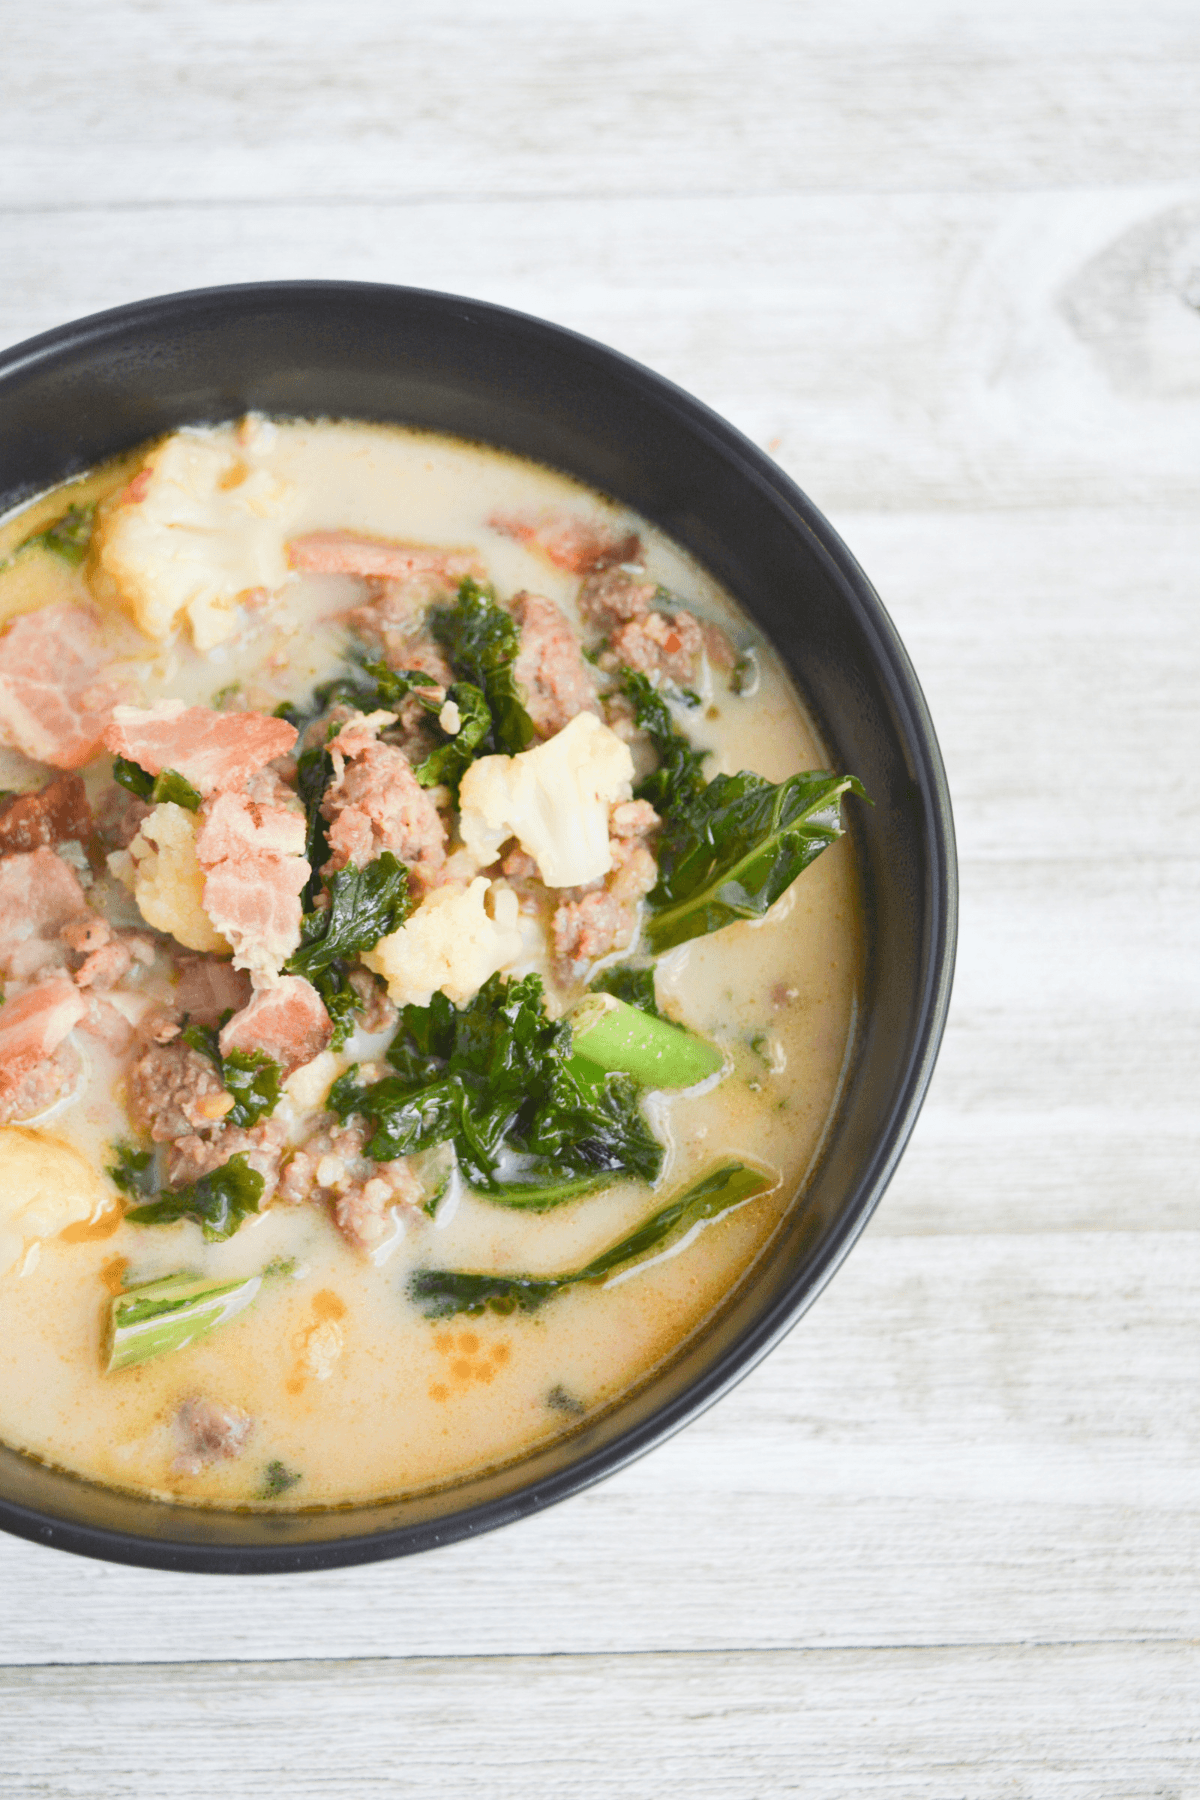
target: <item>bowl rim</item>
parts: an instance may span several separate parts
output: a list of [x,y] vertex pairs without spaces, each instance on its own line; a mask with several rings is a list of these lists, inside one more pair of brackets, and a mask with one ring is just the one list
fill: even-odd
[[[895,713],[895,730],[908,752],[925,824],[924,860],[928,897],[922,986],[908,1055],[885,1128],[874,1140],[858,1181],[815,1257],[688,1388],[610,1441],[535,1484],[434,1519],[299,1545],[240,1545],[158,1538],[55,1516],[0,1495],[0,1528],[20,1538],[119,1564],[205,1573],[272,1573],[315,1571],[392,1558],[446,1545],[535,1514],[619,1471],[691,1422],[732,1389],[782,1340],[824,1290],[869,1222],[900,1161],[928,1089],[944,1033],[952,991],[958,924],[958,869],[949,784],[929,708],[904,645],[878,593],[840,535],[798,485],[757,445],[703,402],[652,369],[590,337],[517,309],[436,290],[383,283],[330,280],[289,280],[240,283],[179,291],[135,301],[63,324],[0,351],[0,403],[8,381],[99,345],[133,325],[179,327],[191,315],[295,301],[359,300],[400,303],[479,320],[540,341],[621,378],[632,397],[650,400],[689,431],[705,439],[805,529],[810,547],[854,610]],[[172,1505],[177,1516],[211,1517],[214,1509]],[[56,1468],[82,1488],[102,1486]]]

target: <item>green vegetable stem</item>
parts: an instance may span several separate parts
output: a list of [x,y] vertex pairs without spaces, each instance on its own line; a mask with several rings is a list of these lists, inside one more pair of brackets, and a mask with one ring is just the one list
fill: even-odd
[[645,1012],[611,994],[596,992],[585,995],[567,1015],[572,1028],[575,1054],[607,1071],[627,1073],[648,1089],[679,1089],[691,1087],[717,1073],[725,1063],[723,1053],[709,1041],[689,1034],[664,1019]]
[[111,1373],[186,1347],[199,1337],[234,1318],[254,1300],[262,1283],[259,1275],[218,1283],[180,1273],[136,1287],[114,1297],[107,1316],[103,1355],[104,1371]]
[[743,1163],[729,1163],[716,1168],[580,1269],[553,1277],[511,1276],[432,1269],[418,1270],[410,1281],[409,1294],[422,1305],[426,1318],[439,1319],[462,1313],[479,1314],[488,1308],[501,1313],[532,1312],[574,1285],[599,1283],[618,1271],[635,1264],[682,1237],[695,1226],[715,1220],[779,1185],[773,1176]]
[[183,775],[172,769],[164,769],[157,777],[153,777],[132,760],[117,755],[113,763],[113,776],[115,781],[144,801],[155,804],[168,802],[177,804],[190,811],[197,812],[202,802],[202,796]]

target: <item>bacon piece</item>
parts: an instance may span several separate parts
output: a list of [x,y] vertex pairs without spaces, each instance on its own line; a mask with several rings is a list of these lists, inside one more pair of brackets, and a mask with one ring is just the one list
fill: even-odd
[[88,1006],[69,979],[62,977],[41,982],[0,1004],[0,1117],[27,1116],[49,1102],[73,1073],[73,1066],[54,1059],[71,1030],[83,1019]]
[[351,862],[360,869],[389,849],[407,866],[418,890],[435,886],[445,865],[445,828],[428,793],[419,786],[404,753],[377,740],[378,723],[356,714],[328,745],[335,773],[320,809],[329,826],[328,841],[332,853],[324,871],[337,871]]
[[560,609],[551,600],[524,590],[515,596],[509,608],[521,628],[520,649],[512,670],[533,725],[542,737],[553,736],[581,711],[599,712],[596,694],[589,666],[584,662],[577,637]]
[[83,891],[72,869],[50,849],[42,848],[0,859],[0,975],[8,979],[27,979],[38,970],[65,961],[66,952],[59,935],[68,921],[90,916]]
[[133,761],[155,777],[169,767],[182,775],[204,796],[222,790],[242,788],[267,763],[291,750],[297,739],[296,728],[284,720],[253,712],[221,713],[205,707],[187,707],[179,700],[163,700],[150,709],[118,707],[104,735],[105,748]]
[[122,690],[101,680],[106,656],[95,615],[88,609],[62,602],[16,619],[0,641],[0,739],[33,758],[63,769],[79,769],[96,753]]
[[37,793],[12,797],[0,809],[0,858],[71,840],[86,842],[93,832],[93,821],[82,779],[73,773],[57,777]]
[[345,531],[324,531],[294,539],[286,546],[291,567],[302,572],[343,574],[365,578],[381,578],[409,583],[435,579],[443,589],[455,585],[466,575],[481,576],[482,568],[473,551],[454,551],[382,539]]
[[309,981],[299,976],[286,976],[271,988],[257,991],[248,1004],[221,1029],[219,1044],[222,1055],[227,1056],[234,1050],[261,1051],[281,1065],[286,1075],[313,1060],[330,1042],[333,1027],[319,994]]
[[202,824],[196,838],[196,856],[205,876],[203,907],[214,926],[234,947],[234,965],[271,977],[300,943],[301,893],[312,871],[304,853],[306,830],[304,814],[281,807],[254,802],[239,794],[221,793],[205,803]]
[[637,562],[641,557],[641,544],[636,532],[616,532],[610,525],[564,513],[544,513],[535,518],[495,513],[486,521],[491,528],[538,551],[557,567],[581,575],[622,563]]
[[175,1426],[181,1446],[172,1466],[174,1473],[196,1475],[208,1464],[218,1460],[236,1458],[242,1451],[254,1425],[253,1417],[241,1409],[224,1403],[214,1403],[200,1396],[183,1401],[176,1415]]

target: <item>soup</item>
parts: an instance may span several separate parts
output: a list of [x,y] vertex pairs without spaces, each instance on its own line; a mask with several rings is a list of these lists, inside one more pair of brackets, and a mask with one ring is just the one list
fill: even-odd
[[366,1502],[437,1487],[523,1455],[611,1404],[694,1338],[762,1255],[818,1158],[853,1051],[861,952],[856,873],[839,815],[850,778],[830,774],[814,725],[775,656],[708,574],[648,523],[557,473],[490,449],[402,428],[252,419],[176,434],[45,496],[0,527],[0,1194],[0,1440],[98,1482],[195,1504],[271,1508]]

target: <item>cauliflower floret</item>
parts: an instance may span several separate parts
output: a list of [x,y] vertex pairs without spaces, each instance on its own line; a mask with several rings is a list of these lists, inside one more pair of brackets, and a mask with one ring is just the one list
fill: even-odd
[[[461,1006],[474,996],[490,976],[513,962],[522,953],[523,941],[518,925],[518,900],[513,890],[477,876],[465,890],[449,884],[431,892],[403,926],[361,956],[363,962],[387,981],[389,996],[397,1005],[428,1005],[436,989]],[[494,913],[489,917],[484,904],[491,888]]]
[[207,432],[184,431],[167,438],[150,456],[143,470],[105,517],[98,532],[100,565],[144,632],[158,641],[168,637],[186,614],[198,649],[208,649],[229,637],[236,628],[238,599],[251,590],[281,588],[289,574],[285,542],[294,509],[294,488],[261,464],[257,438],[242,443],[231,429]]
[[230,946],[213,925],[202,904],[205,877],[196,856],[197,817],[177,804],[166,802],[158,805],[142,823],[127,852],[113,852],[108,859],[110,871],[131,890],[144,919],[153,927],[173,935],[179,943],[195,951],[230,954]]
[[12,1125],[0,1128],[0,1277],[18,1266],[29,1244],[54,1236],[71,1225],[85,1222],[115,1202],[101,1178],[81,1153],[62,1140],[25,1127]]
[[502,845],[513,836],[536,862],[544,884],[555,889],[583,885],[608,873],[612,866],[608,829],[609,807],[631,797],[634,766],[629,746],[590,712],[579,712],[554,738],[516,756],[490,756],[477,759],[466,772],[460,787],[462,841],[481,867],[493,862]]

